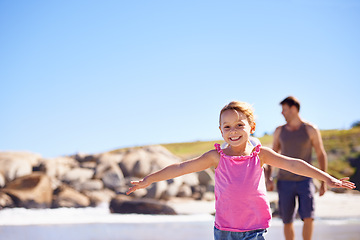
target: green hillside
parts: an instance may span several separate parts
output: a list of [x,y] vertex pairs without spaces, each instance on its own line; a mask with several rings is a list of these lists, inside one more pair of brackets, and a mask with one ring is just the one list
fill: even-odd
[[[354,172],[354,168],[350,166],[348,159],[351,157],[355,157],[360,156],[360,127],[355,127],[348,130],[323,130],[321,131],[323,142],[328,158],[328,172],[332,175],[339,178],[346,176],[351,176]],[[214,144],[217,143],[222,144],[224,140],[219,140],[217,141],[201,141],[180,143],[160,144],[163,146],[175,155],[184,160],[196,157],[214,148]],[[264,146],[272,147],[273,135],[265,135],[259,139]],[[313,154],[314,160],[314,165],[317,166],[316,153]],[[126,151],[126,149],[118,149],[111,152],[121,152]]]
[[[360,127],[356,127],[348,130],[323,130],[321,131],[324,147],[328,156],[328,172],[332,175],[338,177],[349,176],[353,174],[354,170],[350,165],[348,161],[348,157],[354,157],[360,155]],[[202,141],[182,143],[162,144],[161,145],[168,149],[170,152],[184,160],[198,156],[214,148],[214,143],[223,143],[222,139],[217,141]],[[273,135],[266,135],[259,138],[262,144],[262,145],[270,147],[272,146]],[[317,166],[316,156],[314,152],[314,165]]]

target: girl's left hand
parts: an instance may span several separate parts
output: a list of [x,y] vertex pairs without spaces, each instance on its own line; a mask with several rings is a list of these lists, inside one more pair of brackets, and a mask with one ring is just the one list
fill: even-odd
[[334,178],[329,179],[329,181],[327,181],[327,185],[334,188],[339,188],[354,189],[356,187],[354,183],[349,181],[349,177],[345,177],[345,178],[338,179]]

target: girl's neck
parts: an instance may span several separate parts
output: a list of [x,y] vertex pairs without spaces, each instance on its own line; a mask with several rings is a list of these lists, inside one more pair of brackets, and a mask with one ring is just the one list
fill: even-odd
[[253,149],[253,147],[248,141],[245,145],[233,146],[230,145],[227,149],[227,153],[226,154],[230,156],[245,156],[250,155]]

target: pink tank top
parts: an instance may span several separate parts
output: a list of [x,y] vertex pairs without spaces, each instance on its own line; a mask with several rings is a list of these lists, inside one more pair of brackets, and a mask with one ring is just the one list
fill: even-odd
[[271,220],[271,213],[267,196],[266,191],[264,172],[258,155],[260,151],[260,145],[257,145],[255,149],[250,156],[229,156],[224,153],[219,144],[215,144],[215,148],[220,154],[220,160],[218,166],[215,170],[215,195],[216,201],[215,206],[216,210],[215,219],[215,227],[225,231],[242,232],[268,228]]

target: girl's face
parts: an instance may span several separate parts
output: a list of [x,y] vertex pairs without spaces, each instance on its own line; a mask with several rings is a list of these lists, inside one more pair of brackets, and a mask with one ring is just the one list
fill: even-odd
[[235,110],[226,110],[221,114],[220,119],[220,130],[222,134],[223,140],[231,146],[238,146],[242,144],[246,144],[248,141],[251,133],[253,133],[255,129],[251,127],[245,114],[242,113]]

